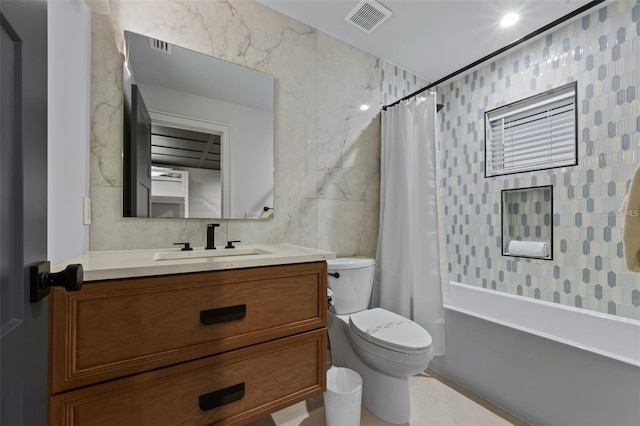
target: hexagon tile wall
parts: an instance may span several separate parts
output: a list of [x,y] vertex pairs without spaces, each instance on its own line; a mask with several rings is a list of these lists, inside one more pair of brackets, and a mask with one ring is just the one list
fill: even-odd
[[[439,101],[446,105],[440,115],[441,133],[439,143],[440,184],[439,195],[443,216],[441,237],[448,252],[449,262],[442,271],[450,280],[634,319],[640,319],[640,274],[628,272],[623,257],[622,233],[624,221],[623,205],[633,174],[640,161],[640,105],[638,87],[640,80],[640,0],[615,2],[561,28],[460,79],[439,88]],[[536,172],[529,172],[484,179],[484,111],[573,81],[578,82],[578,165]],[[501,257],[500,190],[540,185],[554,185],[554,261]]]

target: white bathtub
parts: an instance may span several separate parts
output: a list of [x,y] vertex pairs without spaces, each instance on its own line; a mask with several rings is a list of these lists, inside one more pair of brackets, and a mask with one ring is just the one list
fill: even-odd
[[629,364],[640,367],[640,321],[633,320],[611,315],[510,294],[454,282],[450,282],[448,291],[444,290],[444,304],[446,309],[477,317],[492,322],[585,350]]

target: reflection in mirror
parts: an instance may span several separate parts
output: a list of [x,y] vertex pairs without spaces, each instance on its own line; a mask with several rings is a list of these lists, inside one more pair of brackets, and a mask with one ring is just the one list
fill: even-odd
[[553,208],[553,186],[548,186],[535,187],[507,190],[502,190],[502,255],[507,256],[512,256],[545,259],[550,261],[553,257],[553,226],[552,222]]
[[[220,167],[220,135],[198,132],[185,129],[152,124],[151,155],[151,197],[153,217],[182,217],[195,218],[222,217],[222,197]],[[202,197],[197,203],[192,200],[196,196]]]
[[125,31],[126,51],[123,76],[125,107],[123,157],[123,208],[125,217],[205,218],[212,219],[260,219],[273,217],[273,189],[274,167],[273,144],[273,78],[265,74],[155,39]]

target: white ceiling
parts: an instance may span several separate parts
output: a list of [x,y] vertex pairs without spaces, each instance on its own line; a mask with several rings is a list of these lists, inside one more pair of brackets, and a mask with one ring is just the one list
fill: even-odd
[[[360,0],[257,0],[262,4],[398,66],[423,78],[428,82],[434,82],[539,29],[559,18],[587,4],[588,0],[377,0],[392,11],[392,15],[369,35],[343,19],[358,4]],[[500,28],[499,23],[504,13],[515,10],[521,15],[520,20],[514,27],[506,29]]]

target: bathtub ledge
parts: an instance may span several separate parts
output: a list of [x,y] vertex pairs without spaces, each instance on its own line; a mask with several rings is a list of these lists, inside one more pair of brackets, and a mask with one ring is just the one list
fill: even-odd
[[640,368],[640,321],[549,302],[478,287],[451,281],[444,293],[444,309],[455,311],[568,345],[636,366]]

